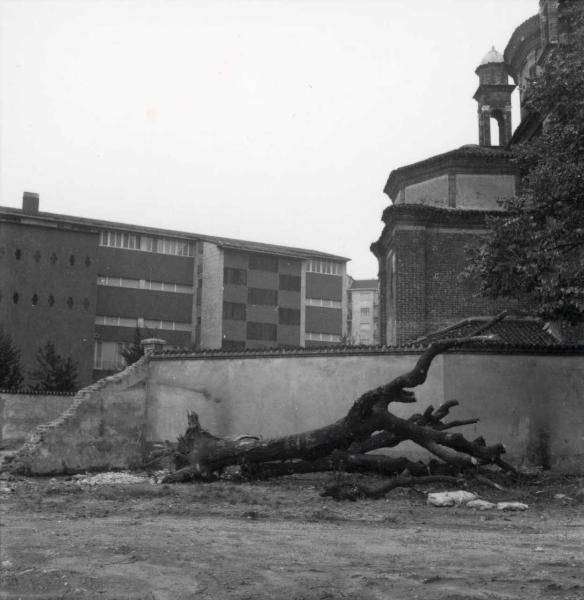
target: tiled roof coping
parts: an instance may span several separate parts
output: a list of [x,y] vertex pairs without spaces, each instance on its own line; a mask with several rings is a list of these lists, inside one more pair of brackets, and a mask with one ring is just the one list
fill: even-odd
[[18,390],[4,389],[0,389],[0,394],[22,395],[43,396],[61,396],[66,397],[75,396],[78,392],[71,392],[49,391],[29,391],[17,389]]
[[[250,349],[241,351],[215,350],[202,350],[194,352],[189,350],[179,351],[165,351],[151,355],[151,360],[201,360],[232,359],[281,358],[372,355],[418,354],[424,351],[427,346],[419,343],[411,343],[399,346],[325,346],[312,349],[308,348],[288,349]],[[529,344],[516,345],[503,343],[496,341],[485,341],[450,349],[449,353],[474,353],[533,354],[569,354],[584,355],[584,344],[566,344],[558,343],[545,346]]]

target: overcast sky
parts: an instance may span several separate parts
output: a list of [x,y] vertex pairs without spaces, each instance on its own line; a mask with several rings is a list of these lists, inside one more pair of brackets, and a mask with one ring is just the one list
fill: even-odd
[[381,233],[381,212],[390,201],[381,191],[392,169],[478,140],[474,69],[492,45],[502,52],[514,28],[537,11],[538,0],[47,0],[0,0],[0,204],[20,208],[23,190],[40,193],[41,210],[320,250],[352,258],[348,270],[356,278],[376,277],[377,265],[368,247]]

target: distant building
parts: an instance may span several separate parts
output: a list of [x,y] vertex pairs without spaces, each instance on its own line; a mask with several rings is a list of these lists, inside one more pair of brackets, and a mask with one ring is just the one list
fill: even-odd
[[355,280],[349,278],[351,282],[347,290],[348,296],[348,310],[349,314],[348,323],[348,343],[355,344],[375,345],[379,344],[379,287],[377,279],[361,280]]
[[[527,80],[536,74],[548,52],[563,39],[558,17],[562,10],[584,10],[583,0],[540,0],[539,14],[527,20],[515,30],[503,55],[493,48],[484,56],[476,70],[479,84],[474,96],[478,106],[478,145],[469,145],[392,170],[384,190],[393,202],[383,213],[384,228],[379,239],[370,247],[379,264],[381,343],[401,344],[450,326],[466,318],[491,315],[504,308],[518,308],[515,301],[494,301],[477,295],[474,286],[459,277],[466,265],[466,249],[477,242],[488,230],[487,217],[501,212],[501,201],[518,193],[519,173],[508,148],[537,134],[542,125],[542,116],[527,112],[523,104]],[[521,100],[521,122],[513,134],[511,120],[511,92],[519,85]]]
[[252,348],[340,344],[346,333],[346,258],[315,251],[40,212],[38,194],[24,193],[22,210],[0,206],[0,325],[11,335],[15,345],[21,352],[23,365],[27,372],[34,368],[36,349],[51,338],[62,355],[70,355],[79,363],[80,383],[84,384],[122,367],[121,347],[132,342],[137,327],[144,337],[162,337],[170,346],[240,350]]

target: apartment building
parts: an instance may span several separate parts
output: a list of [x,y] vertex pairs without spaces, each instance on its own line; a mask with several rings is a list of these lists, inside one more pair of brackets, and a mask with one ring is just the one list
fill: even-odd
[[340,343],[346,332],[346,258],[309,250],[41,212],[38,195],[25,192],[22,209],[0,207],[0,325],[11,335],[15,345],[21,352],[25,371],[33,369],[37,347],[52,338],[59,352],[78,360],[82,385],[123,367],[122,348],[133,341],[137,327],[143,337],[161,337],[171,347],[241,350],[252,348],[312,346]]
[[355,280],[349,277],[350,283],[347,290],[348,298],[348,339],[351,344],[375,345],[379,344],[379,283],[377,279],[359,280]]

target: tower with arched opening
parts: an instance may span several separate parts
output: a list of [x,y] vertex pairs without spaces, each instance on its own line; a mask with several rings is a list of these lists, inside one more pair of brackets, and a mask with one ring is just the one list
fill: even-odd
[[495,120],[498,125],[498,145],[507,146],[512,136],[511,109],[511,94],[516,86],[509,84],[508,73],[503,56],[493,47],[483,58],[480,64],[475,71],[479,78],[479,86],[474,96],[478,104],[479,144],[483,146],[492,146],[491,119]]

